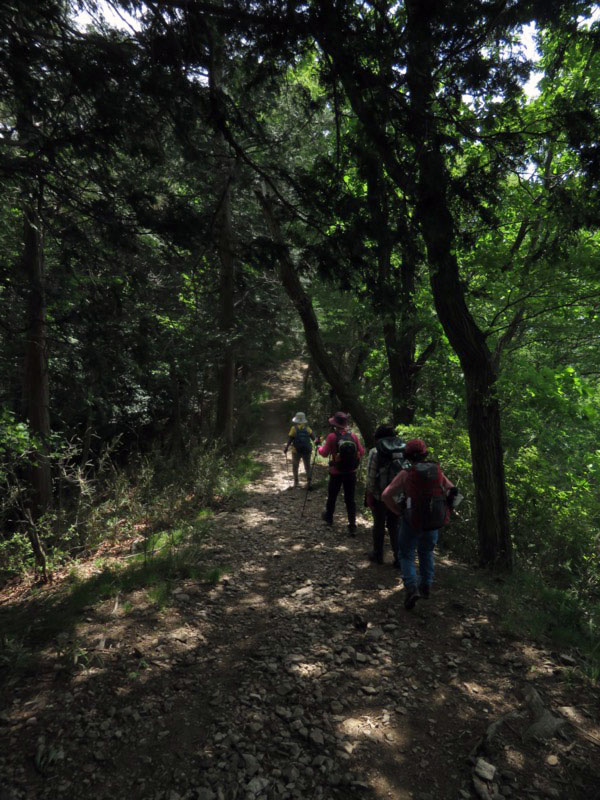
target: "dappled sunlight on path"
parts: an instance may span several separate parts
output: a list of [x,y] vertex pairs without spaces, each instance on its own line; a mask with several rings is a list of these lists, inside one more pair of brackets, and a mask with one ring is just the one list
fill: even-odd
[[[15,798],[126,798],[130,800],[349,800],[356,799],[428,800],[474,796],[474,766],[481,755],[504,766],[480,781],[479,795],[556,797],[558,767],[543,759],[558,752],[556,745],[538,754],[516,734],[503,741],[497,753],[481,744],[494,722],[515,711],[526,720],[525,690],[529,688],[532,664],[541,662],[541,650],[508,640],[501,632],[492,596],[463,593],[460,586],[467,569],[442,558],[432,599],[408,613],[403,610],[400,578],[390,564],[372,565],[365,555],[370,546],[369,520],[360,516],[358,537],[348,538],[340,505],[332,530],[321,522],[327,476],[325,466],[318,466],[317,491],[291,490],[282,449],[289,429],[289,400],[300,394],[303,365],[295,362],[270,380],[259,458],[265,472],[250,488],[241,507],[219,512],[200,553],[205,564],[218,572],[215,584],[181,580],[161,611],[143,592],[87,609],[72,639],[86,656],[77,670],[56,670],[47,651],[46,666],[7,706],[3,732],[8,745],[28,755],[5,774]],[[551,674],[543,685],[549,695],[553,686]],[[502,731],[521,723],[514,716]]]

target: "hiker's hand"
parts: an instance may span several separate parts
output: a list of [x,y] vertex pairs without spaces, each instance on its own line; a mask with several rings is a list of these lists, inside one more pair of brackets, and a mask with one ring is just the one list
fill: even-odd
[[283,449],[283,451],[286,455],[288,451],[288,446],[286,445]]
[[315,441],[315,445],[319,446],[321,443],[321,437],[319,436],[317,436],[314,441]]
[[452,509],[454,504],[454,501],[458,493],[458,487],[453,487],[449,489],[449,490],[446,496],[446,501],[448,506]]

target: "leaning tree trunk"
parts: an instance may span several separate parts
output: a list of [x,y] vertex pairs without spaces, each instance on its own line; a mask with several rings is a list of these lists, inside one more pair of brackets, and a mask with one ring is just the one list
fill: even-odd
[[419,172],[417,191],[417,206],[429,261],[430,279],[437,313],[451,345],[459,357],[465,377],[468,425],[472,457],[479,545],[480,565],[510,569],[512,565],[512,550],[509,530],[503,458],[502,454],[499,405],[495,395],[496,374],[492,357],[484,335],[477,325],[466,305],[455,254],[454,223],[447,198],[448,176],[432,107],[435,95],[432,52],[431,19],[432,5],[441,7],[442,0],[426,4],[426,8],[417,0],[408,0],[406,4],[408,49],[407,74],[413,124],[412,128]]
[[338,397],[343,410],[349,412],[359,429],[366,445],[370,448],[374,443],[374,429],[372,420],[350,384],[345,380],[325,348],[321,335],[318,322],[310,298],[305,292],[296,272],[295,267],[275,216],[269,198],[261,193],[256,193],[263,209],[266,221],[272,237],[278,248],[278,269],[281,283],[297,311],[303,325],[308,349],[313,360]]

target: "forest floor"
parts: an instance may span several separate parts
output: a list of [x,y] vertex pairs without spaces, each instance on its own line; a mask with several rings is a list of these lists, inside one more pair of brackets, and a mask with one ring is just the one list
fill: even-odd
[[[318,490],[308,494],[304,518],[301,514],[306,492],[292,489],[282,450],[289,426],[290,400],[299,395],[301,371],[293,365],[270,382],[273,399],[266,402],[260,460],[265,470],[245,494],[241,506],[219,512],[199,548],[205,565],[230,565],[213,582],[184,579],[173,586],[167,602],[158,606],[143,588],[87,606],[72,626],[65,614],[64,631],[43,636],[47,595],[0,595],[0,622],[22,612],[24,627],[39,628],[34,667],[16,676],[9,670],[0,689],[0,800],[39,798],[91,798],[119,800],[224,800],[347,799],[440,800],[460,798],[600,798],[600,733],[598,693],[573,670],[578,657],[506,634],[493,579],[444,557],[438,557],[435,590],[410,613],[403,608],[402,583],[387,551],[384,565],[374,565],[366,557],[371,544],[370,519],[360,516],[357,538],[348,538],[341,497],[332,530],[321,521],[326,485],[326,467],[319,467]],[[44,592],[61,594],[59,580]]]

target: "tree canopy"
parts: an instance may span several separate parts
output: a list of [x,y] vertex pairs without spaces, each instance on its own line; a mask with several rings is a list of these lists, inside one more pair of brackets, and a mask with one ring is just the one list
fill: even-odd
[[[392,421],[405,435],[420,434],[463,483],[471,512],[457,525],[456,550],[486,566],[509,570],[517,560],[599,591],[596,475],[600,464],[596,437],[599,384],[599,25],[595,3],[574,2],[317,2],[86,2],[14,0],[0,10],[0,170],[5,188],[0,214],[1,391],[0,444],[7,501],[3,507],[3,552],[10,553],[23,529],[40,564],[45,547],[60,546],[66,532],[52,515],[75,501],[74,466],[97,479],[108,450],[123,467],[154,449],[182,461],[197,447],[231,452],[251,436],[253,398],[265,369],[296,353],[307,358],[306,403],[322,420],[339,406],[350,413],[368,445],[377,422]],[[527,59],[522,36],[533,25],[538,59]],[[524,91],[533,69],[539,76],[537,94]]]

